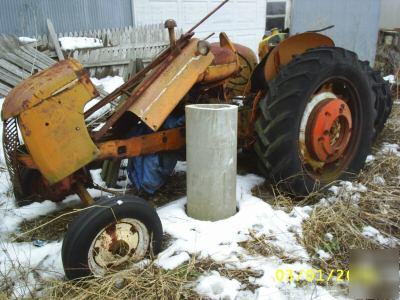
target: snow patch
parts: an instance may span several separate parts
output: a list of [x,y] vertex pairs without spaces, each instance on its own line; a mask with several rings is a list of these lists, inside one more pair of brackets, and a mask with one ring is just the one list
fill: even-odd
[[326,233],[324,237],[327,241],[332,241],[333,239],[333,234],[331,233]]
[[103,43],[101,39],[96,38],[80,37],[62,37],[58,39],[60,43],[63,50],[71,50],[88,48],[92,48],[103,47]]
[[394,84],[396,83],[396,79],[395,75],[389,75],[382,78],[384,79],[384,80],[389,82],[390,84]]
[[[92,77],[91,80],[94,85],[99,88],[101,88],[108,93],[112,92],[123,84],[124,82],[123,78],[119,76],[107,76],[107,77],[100,79],[99,79]],[[87,120],[89,122],[93,120],[97,119],[102,116],[106,113],[111,110],[111,104],[107,104],[92,114]],[[93,99],[86,104],[84,110],[85,112],[98,103],[101,99],[99,97],[94,99]]]
[[241,285],[240,282],[235,279],[231,280],[227,278],[222,276],[216,271],[212,271],[210,274],[204,275],[199,278],[198,283],[195,289],[200,295],[208,297],[211,299],[235,299],[236,295],[237,295]]
[[385,185],[386,182],[384,178],[383,177],[378,175],[374,175],[373,178],[373,183],[377,185]]
[[186,172],[187,170],[187,162],[185,161],[178,161],[175,167],[174,171],[177,173],[182,172]]
[[62,242],[53,242],[45,245],[39,248],[34,246],[30,243],[18,243],[0,242],[0,274],[7,274],[7,279],[12,281],[13,285],[13,295],[17,298],[23,298],[29,296],[39,288],[39,282],[48,279],[62,279],[64,275],[61,258],[61,252]]
[[346,181],[339,181],[338,185],[334,185],[329,188],[329,190],[333,195],[326,198],[322,198],[319,202],[319,204],[324,206],[331,205],[342,199],[350,199],[353,204],[357,204],[360,200],[361,194],[367,192],[368,188],[361,183],[357,183]]
[[20,37],[18,38],[21,43],[25,44],[30,43],[37,42],[37,39],[28,37]]
[[374,160],[375,162],[375,158],[376,159],[374,155],[368,155],[366,158],[366,164],[371,164]]
[[322,249],[318,249],[320,250],[316,250],[318,251],[316,252],[319,258],[323,260],[327,260],[331,258],[331,255],[323,250]]
[[378,154],[383,155],[391,155],[400,156],[400,147],[398,144],[394,144],[388,143],[384,142],[386,143],[383,143],[381,148],[378,153]]
[[[158,259],[156,260],[156,264],[163,268],[167,270],[171,270],[179,266],[190,259],[190,255],[186,252],[182,252],[178,254],[170,256],[169,255],[168,257],[167,252],[164,252],[163,255],[159,255]],[[163,256],[167,255],[165,259]]]
[[112,92],[123,84],[124,82],[123,78],[119,76],[107,76],[107,77],[100,79],[93,77],[89,78],[96,87],[100,87],[108,93],[110,93]]
[[382,235],[377,229],[371,226],[364,226],[363,229],[362,233],[365,237],[369,238],[382,245],[385,245],[391,247],[395,247],[398,241],[397,241],[393,238],[387,238]]

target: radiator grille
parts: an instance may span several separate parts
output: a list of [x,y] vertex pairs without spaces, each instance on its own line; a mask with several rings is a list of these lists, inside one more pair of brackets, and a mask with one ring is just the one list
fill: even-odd
[[18,151],[21,151],[21,145],[20,140],[19,141],[17,118],[11,118],[3,122],[3,146],[5,159],[7,167],[9,172],[10,178],[14,188],[14,192],[16,197],[19,195],[23,195],[23,192],[21,182],[21,166],[17,159],[17,155]]

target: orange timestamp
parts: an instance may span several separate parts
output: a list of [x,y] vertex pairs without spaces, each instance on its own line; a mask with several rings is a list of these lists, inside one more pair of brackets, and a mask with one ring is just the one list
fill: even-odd
[[375,282],[377,274],[373,269],[359,269],[354,271],[337,269],[331,269],[328,273],[321,269],[311,269],[302,269],[298,270],[288,269],[277,269],[275,273],[275,277],[278,282],[295,282],[304,281],[322,283],[327,283],[331,282],[338,283],[347,281],[348,282],[355,281],[368,283]]

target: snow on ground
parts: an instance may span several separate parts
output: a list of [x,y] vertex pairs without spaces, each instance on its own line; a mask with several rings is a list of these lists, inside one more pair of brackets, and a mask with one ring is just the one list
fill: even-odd
[[222,276],[216,271],[210,272],[212,273],[201,276],[198,281],[198,284],[195,290],[201,295],[209,297],[211,299],[235,299],[239,291],[241,285],[240,282],[234,279],[230,280]]
[[62,37],[58,39],[61,44],[61,48],[64,50],[71,50],[88,48],[92,48],[103,47],[103,43],[101,39],[96,38],[80,37]]
[[375,228],[371,226],[365,226],[363,229],[362,234],[366,237],[371,239],[382,245],[388,246],[391,247],[395,247],[397,243],[396,239],[385,237]]
[[387,81],[391,84],[395,84],[396,82],[396,77],[393,75],[389,75],[382,78]]
[[214,222],[196,220],[189,217],[185,211],[186,198],[175,201],[157,210],[163,222],[164,231],[176,239],[166,250],[159,254],[157,263],[162,266],[181,253],[186,252],[191,255],[195,254],[200,258],[210,258],[218,262],[240,263],[242,256],[246,255],[245,250],[237,244],[249,239],[249,230],[255,231],[258,236],[264,234],[275,238],[270,242],[284,251],[287,256],[302,260],[307,260],[308,256],[305,250],[296,242],[295,233],[301,234],[301,224],[304,218],[308,217],[307,210],[298,206],[293,213],[288,214],[280,210],[275,210],[267,203],[251,194],[251,189],[255,186],[262,183],[263,179],[255,175],[237,176],[237,195],[239,212],[227,219]]
[[92,77],[91,80],[93,84],[97,87],[100,87],[104,89],[107,93],[111,93],[112,92],[117,88],[124,83],[124,81],[122,77],[118,76],[107,76],[107,77],[100,79],[99,79]]
[[381,149],[379,150],[378,154],[383,155],[393,155],[400,156],[400,146],[396,144],[393,144],[384,142],[382,145]]

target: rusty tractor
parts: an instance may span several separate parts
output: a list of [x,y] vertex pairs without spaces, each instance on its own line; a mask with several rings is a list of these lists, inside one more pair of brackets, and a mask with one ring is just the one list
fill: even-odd
[[[72,59],[63,61],[30,77],[14,88],[5,100],[2,111],[4,151],[17,202],[48,199],[58,202],[74,192],[90,207],[82,211],[70,225],[63,242],[62,257],[67,278],[73,279],[90,275],[101,276],[110,269],[124,268],[129,263],[143,259],[149,252],[158,253],[161,246],[162,226],[155,210],[145,201],[135,196],[126,195],[94,201],[86,190],[94,185],[89,170],[99,168],[99,162],[178,152],[185,148],[185,125],[164,126],[170,117],[184,118],[184,105],[196,103],[241,103],[239,111],[239,145],[244,150],[257,156],[259,169],[274,184],[297,197],[301,197],[338,179],[353,176],[362,168],[375,137],[382,130],[391,108],[390,92],[384,81],[366,62],[360,61],[355,53],[335,46],[331,38],[316,32],[307,32],[290,36],[277,30],[264,37],[259,46],[259,57],[248,47],[231,42],[225,33],[219,34],[219,43],[211,43],[194,37],[194,29],[229,0],[226,0],[190,30],[176,38],[174,28],[177,24],[172,20],[166,21],[165,26],[169,31],[170,45],[149,64],[118,88],[89,109],[84,111],[85,103],[99,95],[79,61]],[[117,103],[99,128],[92,128],[84,121],[111,102]]]

